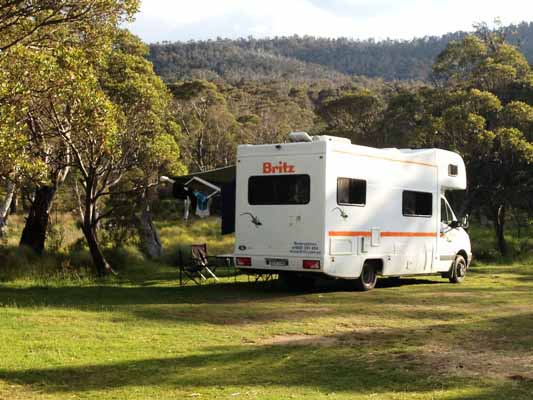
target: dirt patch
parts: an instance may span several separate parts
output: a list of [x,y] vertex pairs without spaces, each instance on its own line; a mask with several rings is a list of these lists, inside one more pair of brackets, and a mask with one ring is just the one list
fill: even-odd
[[442,298],[446,297],[447,298],[452,298],[456,297],[463,298],[473,298],[486,297],[490,297],[490,295],[481,295],[477,293],[457,292],[442,292],[438,293],[437,297]]
[[256,341],[256,344],[263,345],[299,345],[336,346],[349,346],[356,345],[369,340],[378,340],[383,336],[389,336],[388,330],[381,329],[377,329],[373,327],[351,327],[347,330],[345,326],[337,327],[337,334],[323,336],[319,335],[293,334],[276,335]]
[[334,337],[325,336],[309,335],[296,335],[276,335],[256,342],[256,344],[265,345],[295,346],[306,346],[310,345],[319,346],[335,346],[340,342]]
[[462,348],[454,347],[447,347],[441,344],[431,344],[423,347],[416,355],[404,353],[397,355],[397,361],[403,363],[408,363],[412,362],[418,364],[423,368],[429,368],[436,374],[448,375],[449,373],[472,376],[478,376],[486,378],[507,379],[525,381],[533,381],[533,354],[512,354],[489,350],[483,351],[473,351]]

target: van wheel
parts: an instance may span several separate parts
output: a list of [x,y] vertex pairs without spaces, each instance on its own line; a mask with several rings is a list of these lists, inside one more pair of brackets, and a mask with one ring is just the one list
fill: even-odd
[[459,283],[463,282],[466,276],[467,269],[467,265],[466,261],[463,256],[457,255],[450,271],[449,276],[449,281],[452,283]]
[[375,267],[371,263],[365,262],[360,276],[355,282],[356,289],[360,291],[368,291],[374,288],[376,284],[377,280],[377,271]]

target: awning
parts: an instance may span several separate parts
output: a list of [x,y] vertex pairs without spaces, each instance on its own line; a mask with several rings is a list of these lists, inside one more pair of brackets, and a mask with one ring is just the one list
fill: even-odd
[[[173,193],[176,198],[185,198],[184,185],[189,183],[193,187],[198,184],[202,184],[199,180],[206,181],[203,183],[209,183],[219,187],[222,201],[222,221],[221,228],[223,235],[235,232],[235,221],[236,173],[236,165],[221,168],[204,172],[195,173],[184,176],[172,177],[171,179],[165,178],[165,181],[173,183]],[[189,190],[192,188],[188,184]],[[200,178],[195,180],[194,178]]]
[[184,184],[190,180],[194,177],[198,177],[204,180],[214,184],[218,186],[222,186],[225,184],[229,184],[235,181],[236,177],[236,165],[227,167],[221,168],[208,171],[195,173],[184,176],[172,177],[171,179],[178,183]]

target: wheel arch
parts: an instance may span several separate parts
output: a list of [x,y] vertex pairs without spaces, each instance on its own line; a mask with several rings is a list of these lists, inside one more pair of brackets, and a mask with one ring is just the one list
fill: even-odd
[[461,255],[465,260],[467,264],[468,267],[468,260],[469,262],[468,253],[463,249],[462,249],[457,252],[457,255]]
[[378,275],[382,275],[383,274],[384,262],[382,258],[368,258],[370,259],[365,259],[363,265],[367,264],[367,263],[373,266],[375,269]]

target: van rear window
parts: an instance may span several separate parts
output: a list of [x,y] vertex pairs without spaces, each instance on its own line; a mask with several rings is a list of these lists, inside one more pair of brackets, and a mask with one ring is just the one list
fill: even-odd
[[309,175],[298,174],[300,175],[253,176],[249,178],[248,187],[248,201],[250,205],[287,205],[308,204],[310,200],[310,179]]

